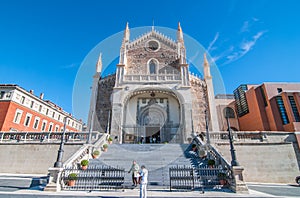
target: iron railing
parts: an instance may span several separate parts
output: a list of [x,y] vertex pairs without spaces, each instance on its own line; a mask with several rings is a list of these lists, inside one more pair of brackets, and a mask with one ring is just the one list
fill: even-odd
[[[112,167],[103,165],[99,166],[100,165],[91,165],[85,170],[81,170],[77,168],[69,167],[71,168],[65,168],[62,172],[61,181],[61,185],[63,190],[79,191],[112,190],[123,189],[124,187],[125,169]],[[76,181],[75,186],[67,186],[68,180],[68,176],[72,173],[76,173],[78,177]]]
[[[204,189],[211,188],[219,189],[220,188],[225,186],[226,187],[228,183],[227,184],[229,177],[229,172],[225,170],[218,168],[201,167],[195,168],[191,166],[175,166],[169,168],[170,184],[170,191],[175,190],[192,190],[190,191],[198,190],[203,192],[204,194]],[[225,173],[226,177],[226,183],[224,184],[220,184],[220,180],[217,176],[221,173]]]

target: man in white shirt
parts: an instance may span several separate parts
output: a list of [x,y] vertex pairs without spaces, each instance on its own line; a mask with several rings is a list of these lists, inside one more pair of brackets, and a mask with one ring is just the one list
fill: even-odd
[[140,187],[140,198],[147,198],[147,191],[148,175],[148,171],[143,164],[141,167],[140,176],[141,176]]

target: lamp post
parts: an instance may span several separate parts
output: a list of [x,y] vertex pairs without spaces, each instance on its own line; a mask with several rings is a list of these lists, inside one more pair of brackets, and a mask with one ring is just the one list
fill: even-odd
[[67,116],[64,117],[64,122],[63,133],[61,137],[60,147],[59,148],[56,162],[54,163],[54,167],[61,168],[63,164],[62,161],[64,150],[63,151],[64,147],[64,140],[66,129],[67,120]]
[[206,129],[207,143],[209,146],[210,142],[209,130],[208,115],[207,110],[205,110],[205,117]]
[[230,114],[227,110],[227,108],[225,112],[225,116],[227,123],[228,129],[228,133],[230,146],[231,158],[232,158],[231,165],[234,166],[239,166],[239,164],[236,157],[236,154],[233,142],[231,129],[229,119],[229,114]]

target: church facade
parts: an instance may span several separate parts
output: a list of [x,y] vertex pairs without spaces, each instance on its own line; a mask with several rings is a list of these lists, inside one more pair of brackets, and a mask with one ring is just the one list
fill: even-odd
[[[127,23],[124,33],[124,37],[121,45],[119,61],[117,65],[116,73],[102,78],[101,75],[102,65],[101,54],[99,57],[96,67],[96,72],[93,78],[93,82],[91,102],[87,129],[110,133],[116,142],[121,143],[162,143],[166,142],[175,143],[180,143],[187,142],[193,135],[206,130],[206,123],[210,123],[209,129],[214,130],[219,130],[214,99],[212,80],[210,73],[210,67],[204,53],[204,80],[189,73],[189,66],[186,60],[186,50],[184,42],[183,33],[180,24],[178,24],[177,37],[177,41],[173,41],[153,28],[152,30],[136,40],[130,41],[130,30]],[[216,120],[216,122],[211,122],[211,120]]]

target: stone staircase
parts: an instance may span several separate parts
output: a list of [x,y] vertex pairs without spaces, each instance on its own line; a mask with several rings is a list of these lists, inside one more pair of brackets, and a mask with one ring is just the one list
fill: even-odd
[[98,159],[91,159],[90,162],[91,165],[108,165],[113,167],[124,168],[126,172],[125,179],[125,186],[131,186],[132,183],[131,178],[131,174],[127,173],[131,166],[133,160],[136,160],[139,165],[145,165],[149,172],[149,186],[155,186],[166,187],[170,185],[169,176],[169,167],[176,166],[185,166],[198,165],[201,163],[191,151],[191,146],[187,144],[120,144],[113,144],[109,145],[108,152],[103,152]]

